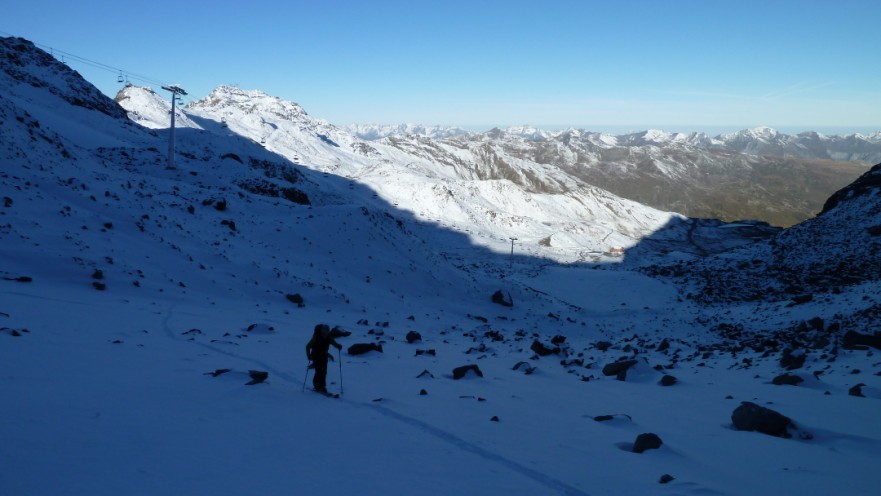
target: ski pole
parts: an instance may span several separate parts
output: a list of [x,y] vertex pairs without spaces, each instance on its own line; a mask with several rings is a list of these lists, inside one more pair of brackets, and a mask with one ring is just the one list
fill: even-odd
[[339,356],[340,379],[340,395],[344,394],[343,393],[343,384],[342,363],[342,354],[341,351],[338,356]]
[[302,388],[302,392],[305,392],[305,387],[308,376],[309,366],[309,365],[307,362],[306,371],[304,377],[303,387]]

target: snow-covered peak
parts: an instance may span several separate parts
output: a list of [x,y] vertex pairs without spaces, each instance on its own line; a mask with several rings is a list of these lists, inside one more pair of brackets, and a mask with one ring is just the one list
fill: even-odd
[[[114,100],[127,111],[130,119],[145,127],[155,129],[162,129],[170,127],[171,101],[158,94],[150,87],[144,87],[132,85],[127,85],[117,93]],[[176,106],[176,118],[175,127],[187,127],[201,129],[201,127],[186,116],[180,107]],[[170,98],[170,92],[167,97]]]
[[235,86],[221,85],[215,89],[204,98],[187,104],[187,109],[217,112],[234,112],[270,114],[283,119],[293,121],[309,117],[304,109],[296,103],[273,96],[271,96],[260,90],[244,90]]
[[502,130],[507,134],[513,136],[517,136],[533,140],[540,140],[547,139],[551,133],[528,125],[521,125],[519,126],[510,126]]
[[652,145],[661,146],[673,143],[681,143],[687,141],[688,135],[680,133],[673,133],[654,129],[650,129],[645,131],[623,135],[618,137],[618,142],[625,145],[636,146]]
[[750,128],[731,133],[720,135],[720,138],[725,141],[744,140],[743,139],[769,141],[779,137],[782,135],[776,130],[766,126],[759,126],[761,127]]
[[863,140],[874,143],[881,143],[881,131],[877,131],[867,135],[859,133],[852,135],[854,138]]
[[351,133],[360,139],[367,141],[374,141],[393,136],[405,136],[412,135],[437,139],[445,139],[457,136],[468,134],[468,131],[458,127],[444,126],[426,126],[412,123],[393,125],[388,125],[373,123],[367,124],[352,124],[344,127],[343,129]]

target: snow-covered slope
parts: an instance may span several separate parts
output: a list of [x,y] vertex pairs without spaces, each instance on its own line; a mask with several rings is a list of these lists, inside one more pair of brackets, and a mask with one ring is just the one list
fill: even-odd
[[[0,60],[20,60],[17,71],[0,70],[0,396],[5,420],[0,424],[0,494],[874,494],[881,483],[881,430],[876,419],[881,397],[880,370],[872,349],[836,345],[848,331],[873,329],[852,318],[875,304],[879,282],[868,277],[795,306],[779,299],[705,302],[679,291],[681,279],[652,278],[628,268],[641,249],[648,259],[696,258],[702,241],[736,225],[711,227],[670,215],[669,224],[634,241],[623,263],[561,265],[552,260],[557,252],[572,256],[568,230],[554,233],[548,246],[518,244],[510,257],[510,240],[487,240],[475,233],[513,222],[497,213],[494,220],[462,218],[465,233],[420,217],[383,198],[392,193],[405,199],[412,186],[424,193],[412,199],[430,217],[455,220],[438,199],[476,188],[468,201],[525,208],[533,224],[592,225],[572,221],[596,202],[625,215],[628,203],[579,186],[562,201],[559,194],[532,193],[509,180],[468,180],[429,161],[377,163],[355,158],[362,143],[303,115],[293,105],[255,94],[263,120],[246,121],[244,109],[225,107],[231,113],[225,128],[219,116],[187,114],[198,127],[177,129],[177,168],[167,169],[167,129],[147,129],[126,119],[113,100],[97,97],[88,108],[71,103],[70,89],[90,86],[23,40],[0,39]],[[322,321],[339,328],[344,349],[329,366],[330,388],[343,394],[334,400],[302,390],[311,377],[303,351],[314,326]],[[870,180],[845,193],[820,217],[839,220],[821,226],[849,236],[877,224],[871,201],[878,199]],[[770,408],[792,419],[792,439],[736,429],[733,417],[742,400]],[[328,172],[333,167],[380,182],[383,172],[388,191],[376,193],[362,182]],[[877,236],[859,237],[836,252],[841,258],[877,245]],[[662,440],[659,448],[633,452],[638,436],[652,432]],[[297,163],[270,149],[303,140]],[[382,345],[382,352],[350,355],[349,346],[356,343]],[[454,380],[454,367],[477,365],[481,373]],[[774,385],[787,368],[800,386]],[[785,349],[785,344],[810,340],[812,349]],[[686,244],[696,248],[688,256],[670,251]],[[768,338],[739,346],[749,333]],[[615,225],[644,228],[630,219]],[[801,341],[790,330],[805,326]],[[822,246],[805,253],[806,264]]]

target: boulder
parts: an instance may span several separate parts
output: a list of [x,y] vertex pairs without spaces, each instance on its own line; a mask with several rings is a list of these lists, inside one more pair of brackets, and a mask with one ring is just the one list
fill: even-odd
[[358,343],[351,345],[347,350],[348,355],[359,355],[367,353],[372,351],[383,352],[382,346],[378,344],[374,343]]
[[637,360],[633,359],[624,360],[608,364],[603,367],[602,372],[605,376],[617,376],[617,379],[623,381],[626,377],[627,370],[637,364]]
[[670,348],[670,344],[666,337],[664,338],[658,346],[657,349],[659,352],[668,350]]
[[518,370],[523,369],[525,375],[531,375],[536,369],[536,367],[532,366],[526,361],[521,361],[516,364],[511,370]]
[[659,436],[653,433],[644,433],[639,435],[638,435],[633,445],[632,451],[636,453],[642,453],[649,449],[659,449],[663,443]]
[[268,378],[268,372],[263,371],[249,370],[249,376],[251,379],[251,381],[247,382],[246,385],[253,385],[257,384],[262,383]]
[[556,354],[560,352],[560,348],[550,348],[545,345],[536,339],[535,339],[530,347],[530,349],[536,353],[541,356],[547,356],[552,354]]
[[299,294],[287,294],[286,297],[287,300],[295,304],[299,307],[301,307],[301,308],[305,306],[303,297]]
[[421,341],[422,337],[420,333],[411,330],[406,334],[405,338],[407,342],[411,344],[417,341]]
[[862,391],[862,387],[866,385],[862,383],[859,383],[849,389],[848,394],[851,396],[861,397],[865,397],[865,396]]
[[620,418],[624,418],[628,420],[628,421],[632,421],[632,417],[626,414],[610,414],[608,415],[600,415],[592,417],[594,421],[599,422],[611,421]]
[[864,334],[852,330],[848,330],[844,335],[842,339],[842,347],[849,350],[860,349],[868,349],[865,347],[873,347],[877,349],[881,349],[881,334],[877,334],[872,335]]
[[484,377],[482,372],[477,365],[472,364],[453,368],[453,379],[458,380],[464,378],[469,372],[473,372],[479,377]]
[[331,330],[331,335],[334,339],[335,338],[347,337],[351,335],[351,332],[343,329],[338,326],[334,326]]
[[676,377],[672,376],[672,375],[667,374],[662,377],[660,381],[660,385],[665,386],[671,386],[677,383],[678,381]]
[[774,436],[787,438],[791,436],[788,431],[789,427],[794,425],[791,419],[773,410],[755,404],[751,402],[744,401],[732,413],[732,419],[735,429],[747,431],[755,431]]
[[807,355],[806,350],[799,350],[785,349],[782,354],[779,365],[787,370],[794,370],[800,368],[804,365]]
[[508,307],[513,307],[513,301],[509,293],[506,298],[505,294],[501,290],[497,290],[491,297],[493,303]]
[[789,385],[796,386],[805,380],[801,377],[793,374],[786,373],[779,375],[772,380],[772,384],[777,385]]

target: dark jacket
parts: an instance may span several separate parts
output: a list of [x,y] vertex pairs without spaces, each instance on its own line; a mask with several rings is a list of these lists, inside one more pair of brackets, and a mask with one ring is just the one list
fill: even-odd
[[319,324],[316,327],[310,340],[306,345],[306,352],[308,360],[326,362],[326,358],[331,345],[340,350],[342,346],[336,342],[329,328],[326,324]]

